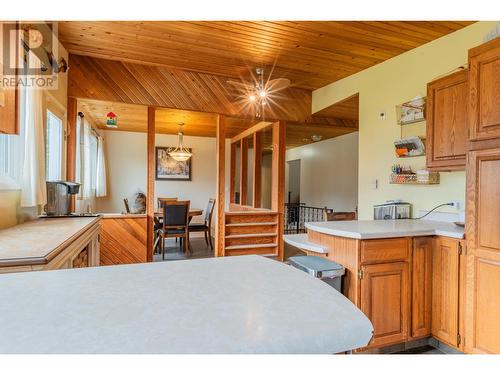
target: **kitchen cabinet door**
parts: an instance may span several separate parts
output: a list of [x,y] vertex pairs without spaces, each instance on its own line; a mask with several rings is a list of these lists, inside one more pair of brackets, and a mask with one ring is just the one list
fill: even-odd
[[412,270],[411,313],[411,338],[424,337],[430,335],[431,331],[432,290],[432,266],[433,244],[433,237],[417,237],[413,239],[412,258]]
[[470,133],[469,138],[473,143],[472,148],[489,148],[493,145],[499,146],[500,142],[492,142],[495,141],[500,141],[500,37],[473,49],[469,50],[469,100],[468,113]]
[[3,90],[0,87],[0,134],[18,134],[18,90],[7,89]]
[[435,241],[435,246],[433,254],[432,309],[432,335],[439,340],[458,349],[459,343],[458,335],[459,333],[459,297],[460,255],[459,240],[442,237],[438,237]]
[[374,327],[374,335],[369,347],[383,346],[405,341],[408,336],[410,307],[409,306],[409,267],[407,262],[395,262],[391,263],[367,265],[361,267],[362,277],[360,282],[361,298],[360,308],[370,320]]
[[467,136],[468,127],[467,120],[468,74],[468,70],[463,70],[429,83],[427,89],[426,139],[426,143],[427,167],[432,170],[465,170],[466,158]]
[[466,283],[465,352],[480,353],[493,353],[500,354],[500,300],[499,296],[500,284],[500,148],[488,150],[474,151],[470,152],[468,157],[467,192],[467,225],[466,229],[467,247]]

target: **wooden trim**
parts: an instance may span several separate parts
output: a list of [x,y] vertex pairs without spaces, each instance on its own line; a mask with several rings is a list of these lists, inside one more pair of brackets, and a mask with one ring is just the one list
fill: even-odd
[[148,107],[148,122],[147,145],[147,204],[147,262],[153,262],[154,222],[154,188],[155,166],[155,113],[156,109],[153,107]]
[[[273,123],[272,128],[273,139],[272,164],[272,210],[279,212],[278,219],[278,234],[284,234],[284,204],[285,172],[286,133],[285,123],[280,121]],[[284,252],[283,235],[278,235],[278,256],[279,260],[283,260]]]
[[240,141],[240,198],[239,205],[248,205],[247,199],[248,187],[248,138],[242,138]]
[[237,144],[233,142],[230,146],[230,203],[235,203],[235,194],[236,186],[235,187],[236,180],[235,182],[236,176],[236,152]]
[[411,269],[411,338],[425,337],[431,334],[432,310],[432,262],[434,241],[433,237],[412,237],[412,244]]
[[272,125],[272,123],[268,122],[261,122],[245,130],[234,137],[230,140],[231,144],[239,141],[242,139],[246,138],[254,133],[262,130]]
[[262,174],[261,170],[262,166],[262,132],[255,132],[253,135],[253,146],[254,150],[253,163],[253,208],[261,208],[261,194]]
[[[77,100],[74,98],[68,97],[67,102],[67,137],[66,148],[67,146],[66,155],[66,180],[76,182],[76,146],[77,136]],[[72,197],[71,211],[75,210],[76,205],[75,201],[76,197],[74,194]]]
[[216,244],[215,249],[215,256],[224,256],[225,248],[225,119],[223,115],[218,115],[217,122],[216,142],[217,158],[216,164],[217,170],[217,185],[216,189],[217,193],[217,210],[216,223],[215,240]]

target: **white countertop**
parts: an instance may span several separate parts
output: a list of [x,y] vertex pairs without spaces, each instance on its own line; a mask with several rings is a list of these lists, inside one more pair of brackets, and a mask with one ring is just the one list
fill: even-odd
[[373,326],[363,313],[345,297],[327,284],[285,264],[258,256],[231,257],[64,270],[34,272],[0,275],[0,311],[0,353],[335,353],[365,346],[371,338]]
[[457,226],[454,223],[424,220],[399,219],[401,220],[367,220],[345,221],[313,222],[305,223],[306,228],[310,230],[334,236],[345,237],[359,239],[369,239],[403,237],[410,236],[429,236],[436,235],[450,237],[460,239],[464,239],[464,228]]

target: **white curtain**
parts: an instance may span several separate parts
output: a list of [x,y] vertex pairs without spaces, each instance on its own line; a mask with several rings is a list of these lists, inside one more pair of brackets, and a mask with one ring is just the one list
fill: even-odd
[[80,174],[78,182],[81,184],[80,189],[80,199],[87,199],[92,197],[91,175],[90,148],[90,134],[91,130],[90,125],[83,117],[80,117],[80,143],[79,147],[80,153],[80,169],[79,167]]
[[[42,89],[34,87],[28,87],[24,90],[24,100],[22,100],[21,115],[21,119],[24,123],[24,149],[23,166],[21,180],[21,207],[33,207],[46,204],[45,161],[45,154],[43,114],[43,106]],[[30,52],[29,57],[30,67],[37,69],[41,67],[39,59]]]
[[102,136],[97,137],[97,155],[96,188],[96,197],[103,197],[107,196],[107,187],[106,168],[106,164],[104,150],[104,140]]

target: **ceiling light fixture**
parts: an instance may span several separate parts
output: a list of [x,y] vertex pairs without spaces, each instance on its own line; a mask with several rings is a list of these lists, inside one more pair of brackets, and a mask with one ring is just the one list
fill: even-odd
[[169,155],[175,160],[180,162],[185,161],[192,157],[192,153],[187,150],[183,145],[183,136],[184,134],[182,130],[182,125],[183,127],[184,123],[179,123],[178,140],[178,144],[176,148],[172,151],[168,152]]

